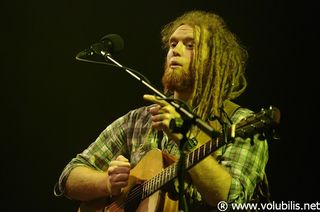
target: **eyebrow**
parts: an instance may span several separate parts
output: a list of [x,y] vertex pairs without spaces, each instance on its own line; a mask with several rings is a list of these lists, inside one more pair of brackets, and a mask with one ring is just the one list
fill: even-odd
[[[189,36],[184,38],[181,40],[184,42],[194,41],[194,38]],[[170,44],[170,42],[180,40],[176,37],[170,37],[169,42]]]

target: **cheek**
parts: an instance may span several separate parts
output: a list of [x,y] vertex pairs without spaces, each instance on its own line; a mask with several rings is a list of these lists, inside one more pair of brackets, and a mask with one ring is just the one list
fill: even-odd
[[188,59],[189,57],[189,67],[190,67],[193,61],[194,56],[194,52],[190,52]]
[[194,52],[193,51],[189,51],[187,54],[187,58],[188,57],[190,62],[191,62],[194,56]]
[[193,54],[186,54],[184,58],[185,58],[185,61],[188,68],[190,68],[193,56],[191,55]]

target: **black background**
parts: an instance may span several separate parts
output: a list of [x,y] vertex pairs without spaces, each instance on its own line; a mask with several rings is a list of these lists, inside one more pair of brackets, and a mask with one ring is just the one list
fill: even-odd
[[107,1],[97,0],[87,1],[63,0],[49,1],[30,0],[28,1],[7,1],[2,3],[1,34],[1,108],[2,179],[1,191],[3,198],[1,206],[2,211],[25,209],[29,211],[76,211],[78,204],[65,198],[54,197],[52,190],[63,168],[70,159],[89,145],[110,122],[134,108],[146,104],[141,97],[145,93],[151,93],[148,89],[122,70],[113,67],[86,63],[75,60],[75,55],[80,51],[87,48],[106,34],[115,33],[121,35],[125,42],[125,49],[115,57],[121,64],[139,71],[161,90],[160,81],[165,52],[161,49],[160,36],[160,28],[183,12],[192,9],[200,9],[216,12],[224,18],[228,26],[248,49],[249,57],[247,68],[248,88],[245,94],[237,99],[238,103],[257,111],[270,105],[276,106],[281,109],[280,141],[270,143],[270,158],[267,168],[273,201],[315,202],[319,200],[318,145],[318,85],[319,60],[317,6],[305,1],[250,1],[246,0],[176,1]]

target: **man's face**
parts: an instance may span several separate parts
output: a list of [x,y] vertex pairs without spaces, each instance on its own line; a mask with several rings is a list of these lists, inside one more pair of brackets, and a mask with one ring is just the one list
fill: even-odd
[[175,31],[171,36],[169,40],[169,52],[168,50],[165,66],[165,71],[162,80],[164,87],[172,91],[176,91],[181,92],[189,90],[192,88],[194,81],[194,76],[193,78],[194,73],[190,69],[190,64],[194,54],[194,45],[193,28],[188,25],[182,25],[175,30]]

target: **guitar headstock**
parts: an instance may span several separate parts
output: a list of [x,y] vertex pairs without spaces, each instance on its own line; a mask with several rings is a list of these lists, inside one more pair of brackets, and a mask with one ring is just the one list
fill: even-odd
[[275,139],[279,139],[279,135],[278,134],[277,129],[280,123],[280,111],[277,107],[271,106],[267,109],[262,108],[261,111],[247,117],[237,124],[235,134],[236,132],[236,136],[245,137],[258,133],[265,137]]

